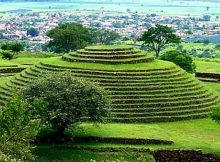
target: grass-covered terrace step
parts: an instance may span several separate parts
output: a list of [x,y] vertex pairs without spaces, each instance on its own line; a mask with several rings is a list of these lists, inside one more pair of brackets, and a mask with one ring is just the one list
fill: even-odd
[[[179,82],[184,82],[182,81],[187,80],[191,79],[187,76],[181,76],[179,77],[173,77],[167,78],[163,79],[165,78],[148,79],[144,79],[140,80],[142,79],[137,80],[125,79],[121,80],[123,79],[118,80],[120,79],[109,78],[105,79],[104,77],[104,79],[94,78],[87,78],[87,79],[95,82],[99,82],[100,84],[103,83],[108,83],[113,84],[113,83],[117,84],[116,83],[120,84],[133,83],[135,84],[140,83],[140,84],[143,83],[155,83],[153,82],[168,84],[166,83]],[[20,72],[20,76],[25,79],[30,80],[36,79],[38,77],[35,75],[30,75],[30,73],[28,74],[25,72],[21,73]]]
[[131,64],[142,63],[151,62],[155,59],[154,58],[153,56],[146,56],[137,58],[129,59],[94,59],[84,58],[80,58],[75,56],[71,56],[68,54],[67,54],[62,57],[63,59],[63,60],[71,62],[83,62],[92,63],[109,64],[115,65],[118,64]]
[[119,60],[121,59],[138,58],[146,56],[146,54],[142,53],[132,54],[120,55],[114,54],[116,55],[102,55],[104,54],[100,55],[102,54],[96,55],[81,54],[77,53],[72,53],[68,55],[70,55],[70,56],[82,58],[93,59],[113,59],[111,60],[117,59],[115,60],[119,59]]
[[[155,65],[158,65],[158,61],[156,61],[154,62],[155,66],[151,66],[150,67],[146,66],[146,67],[143,65],[150,65],[148,64],[136,64],[139,66],[123,64],[118,66],[112,66],[111,64],[110,68],[103,68],[107,65],[97,64],[101,66],[102,67],[96,66],[93,65],[95,64],[88,64],[92,66],[91,67],[87,66],[79,67],[74,64],[71,63],[67,65],[67,62],[66,62],[61,59],[60,60],[56,60],[51,62],[47,61],[42,62],[38,63],[43,66],[54,68],[64,69],[85,70],[93,71],[110,72],[115,72],[115,71],[119,73],[119,72],[123,73],[138,72],[158,71],[164,71],[171,70],[179,68],[173,64],[169,62],[163,63],[164,64],[159,63],[159,67]],[[54,63],[56,62],[61,63],[61,65]],[[126,67],[122,69],[121,69],[122,67]],[[135,67],[134,69],[130,67]],[[161,66],[164,65],[166,66]],[[87,63],[86,65],[88,65]],[[167,64],[168,63],[170,64]],[[119,68],[116,68],[117,67]]]
[[143,117],[138,117],[122,118],[111,118],[111,121],[116,122],[134,123],[153,122],[160,122],[177,121],[186,120],[195,119],[204,118],[208,116],[209,114],[209,112],[205,112],[203,113],[198,113],[185,115],[169,116],[159,116]]
[[183,105],[177,106],[171,107],[173,106],[165,107],[159,107],[161,108],[155,107],[152,108],[148,107],[149,108],[143,107],[131,108],[127,109],[123,108],[113,108],[112,107],[111,112],[126,113],[140,113],[151,112],[155,112],[172,111],[178,111],[182,110],[181,111],[197,109],[204,108],[209,108],[211,109],[213,105],[213,103],[216,103],[220,101],[215,100],[217,101],[212,102],[208,102],[204,103],[196,104]]
[[151,62],[155,59],[154,58],[153,56],[146,56],[138,58],[122,59],[118,60],[112,59],[97,59],[81,58],[77,57],[69,55],[70,54],[67,54],[63,56],[63,60],[71,62],[83,62],[92,63],[109,64],[113,64],[111,65],[120,64],[129,64],[142,63]]
[[161,98],[163,97],[157,98],[154,97],[150,98],[146,98],[148,97],[143,98],[129,99],[126,98],[122,99],[112,99],[112,103],[116,104],[119,103],[137,103],[154,102],[172,102],[184,100],[198,99],[203,98],[207,98],[211,96],[213,96],[213,94],[211,93],[203,93],[205,94],[201,94],[194,96],[189,96],[173,97]]
[[125,72],[117,71],[108,71],[102,70],[104,71],[89,69],[73,69],[57,68],[49,67],[42,65],[39,64],[34,67],[31,68],[38,69],[42,72],[50,71],[59,72],[66,71],[68,70],[75,73],[80,73],[102,75],[108,75],[115,76],[113,75],[128,76],[132,76],[137,75],[135,76],[141,75],[139,76],[146,75],[162,75],[174,73],[182,71],[181,69],[177,68],[169,69],[165,70],[161,69],[154,70],[136,71],[128,72],[130,71]]
[[129,112],[125,113],[119,112],[115,113],[117,112],[112,112],[111,115],[117,117],[121,118],[138,117],[155,116],[171,116],[171,117],[173,116],[184,115],[200,113],[208,113],[212,110],[211,109],[210,107],[204,107],[206,108],[194,109],[183,110],[175,111],[163,111],[147,112],[148,111],[142,112],[131,112],[133,113]]
[[[110,79],[107,83],[104,81],[100,82],[100,80],[92,79],[87,79],[96,82],[101,86],[106,87],[115,86],[113,87],[118,87],[125,86],[125,87],[129,86],[133,87],[133,86],[137,87],[135,86],[160,86],[167,85],[165,86],[172,85],[176,85],[176,86],[188,84],[193,83],[193,81],[189,79],[185,80],[181,80],[171,81],[163,82],[156,80],[145,80],[141,82],[138,82],[138,79],[136,82],[132,83],[131,81],[126,83],[124,82],[119,82],[115,83],[115,82],[112,83]],[[27,83],[31,82],[33,80],[37,79],[36,77],[23,74],[22,74],[15,76],[15,79],[22,82]]]
[[187,88],[185,89],[198,86],[202,86],[200,84],[196,82],[192,82],[192,83],[180,85],[176,86],[177,85],[168,85],[164,84],[160,86],[160,87],[156,85],[148,86],[149,85],[141,86],[116,86],[118,87],[112,86],[102,86],[106,89],[107,89],[111,91],[140,91],[138,90],[143,91],[141,90],[145,91],[162,90],[171,90],[185,88]]
[[[150,79],[159,78],[157,79],[168,78],[166,79],[171,78],[182,76],[184,76],[186,73],[183,71],[179,71],[178,69],[178,72],[165,74],[163,75],[136,75],[127,75],[129,76],[123,75],[102,75],[86,73],[74,73],[74,71],[70,71],[72,72],[74,76],[79,77],[92,78],[96,79],[101,78],[106,79],[104,78],[115,79],[128,79],[135,80]],[[41,75],[41,74],[49,72],[50,71],[44,71],[35,67],[31,67],[31,68],[25,71],[25,72],[28,71],[28,73],[32,73],[35,76]]]
[[77,50],[77,53],[81,54],[90,55],[104,55],[102,54],[107,55],[123,55],[130,54],[134,54],[142,52],[143,51],[141,51],[137,49],[129,50],[113,51],[91,51],[83,49],[79,50]]
[[[119,83],[117,84],[135,83],[133,84],[141,83],[139,84],[144,83],[148,84],[156,82],[158,83],[162,83],[166,84],[172,82],[170,83],[177,82],[183,82],[184,80],[188,80],[190,79],[189,76],[184,75],[176,76],[172,75],[168,77],[164,78],[158,77],[154,78],[150,77],[146,78],[139,78],[135,80],[134,79],[133,77],[120,79],[115,78],[111,77],[104,78],[100,77],[98,78],[93,76],[88,77],[84,76],[78,76],[74,75],[77,77],[83,77],[89,80],[93,81],[98,82],[101,84],[108,83],[113,84]],[[20,76],[27,79],[28,80],[36,79],[38,76],[43,75],[41,71],[41,73],[30,71],[32,70],[26,70],[25,72],[21,73],[20,72]]]
[[178,88],[178,87],[175,89],[164,89],[150,90],[148,91],[140,89],[125,90],[121,89],[111,90],[111,94],[114,95],[125,95],[131,93],[137,93],[137,91],[140,95],[145,94],[153,95],[157,95],[165,93],[179,93],[183,92],[184,93],[186,91],[196,91],[203,88],[204,87],[199,85],[194,87],[191,86],[187,88],[183,87],[184,88]]
[[141,75],[141,74],[143,75],[148,74],[146,75],[153,74],[159,74],[174,73],[179,71],[183,71],[180,68],[176,67],[164,69],[157,69],[139,70],[126,71],[114,70],[105,70],[91,69],[75,68],[57,67],[50,66],[39,64],[38,64],[33,67],[40,69],[44,71],[64,71],[68,70],[78,72],[85,73],[89,74],[88,73],[100,74],[113,75],[138,75],[136,74]]
[[107,46],[101,45],[99,46],[91,46],[85,47],[85,50],[88,51],[122,51],[133,50],[134,48],[135,47],[124,45],[111,45],[113,46],[109,45],[108,46],[106,45]]
[[210,97],[203,99],[205,98],[193,100],[179,101],[166,102],[162,102],[142,103],[134,104],[128,103],[124,103],[112,104],[112,107],[115,108],[128,108],[126,109],[133,108],[139,108],[137,107],[149,108],[147,107],[151,108],[155,107],[159,109],[159,108],[164,107],[171,107],[184,105],[197,104],[208,102],[213,102],[218,100],[218,97],[216,96],[210,96]]
[[122,82],[123,83],[119,82],[116,83],[112,82],[114,83],[110,82],[106,83],[106,82],[99,83],[99,85],[104,86],[112,86],[116,87],[121,86],[119,87],[124,86],[132,86],[130,87],[137,86],[162,86],[167,85],[165,86],[172,85],[176,85],[176,86],[192,83],[196,81],[189,79],[186,80],[182,80],[173,82],[171,81],[167,82],[163,82],[155,80],[155,82],[150,82],[152,81],[147,82],[146,80],[146,82],[138,83],[130,83],[132,82],[128,83]]
[[153,94],[143,93],[139,93],[139,91],[131,91],[126,93],[130,93],[129,94],[125,96],[124,94],[115,94],[117,95],[112,94],[110,95],[112,99],[130,99],[147,98],[160,98],[169,97],[167,98],[174,97],[178,97],[193,96],[202,94],[206,93],[210,93],[213,94],[213,93],[209,91],[209,90],[205,88],[202,88],[197,90],[191,91],[177,92],[169,93]]

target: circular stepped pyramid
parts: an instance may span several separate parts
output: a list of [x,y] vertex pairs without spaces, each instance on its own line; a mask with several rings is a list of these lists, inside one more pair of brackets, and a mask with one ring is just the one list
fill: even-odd
[[112,46],[106,47],[108,48],[99,47],[99,49],[93,46],[89,47],[84,48],[86,49],[79,50],[75,53],[64,55],[63,58],[64,60],[72,62],[86,62],[93,63],[112,64],[129,64],[138,63],[149,62],[153,61],[154,58],[151,56],[146,55],[145,53],[132,47],[126,46],[118,46],[115,48],[110,47]]
[[0,104],[4,105],[7,100],[13,95],[13,90],[16,88],[21,88],[37,78],[42,76],[46,73],[51,72],[71,71],[74,76],[84,78],[99,83],[99,85],[110,91],[110,93],[112,100],[112,121],[117,122],[147,122],[183,120],[195,118],[201,118],[205,117],[210,113],[211,109],[219,104],[219,100],[218,95],[209,90],[200,82],[191,75],[187,73],[172,63],[156,60],[151,56],[132,47],[122,46],[95,46],[91,47],[88,47],[75,53],[64,55],[63,57],[51,58],[44,62],[35,65],[20,73],[0,88]]

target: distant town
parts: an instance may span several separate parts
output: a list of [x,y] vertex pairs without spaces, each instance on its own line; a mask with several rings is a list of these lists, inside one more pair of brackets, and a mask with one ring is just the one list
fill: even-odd
[[176,34],[180,36],[184,39],[189,38],[201,36],[206,36],[220,34],[220,20],[219,16],[210,15],[192,16],[188,15],[184,16],[168,16],[153,14],[146,14],[135,12],[133,12],[128,9],[126,13],[114,13],[114,11],[106,11],[103,9],[97,10],[76,10],[69,12],[26,12],[18,11],[15,13],[8,13],[0,14],[0,39],[15,40],[20,40],[25,41],[32,44],[41,45],[46,43],[50,40],[47,36],[47,32],[61,23],[76,22],[88,27],[101,29],[112,30],[120,34],[122,40],[137,40],[141,33],[156,24],[161,24],[169,26],[176,30]]

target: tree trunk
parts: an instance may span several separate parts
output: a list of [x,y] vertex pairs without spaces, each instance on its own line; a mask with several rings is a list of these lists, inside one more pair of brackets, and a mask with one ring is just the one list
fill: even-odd
[[156,56],[158,59],[160,52],[160,51],[156,51]]
[[66,127],[64,126],[60,126],[56,125],[58,126],[54,126],[54,131],[55,129],[54,136],[55,134],[57,138],[61,138],[64,137],[64,132]]

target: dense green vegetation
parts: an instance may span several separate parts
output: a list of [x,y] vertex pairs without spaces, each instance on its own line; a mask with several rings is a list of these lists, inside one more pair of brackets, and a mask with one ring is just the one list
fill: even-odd
[[33,156],[31,152],[31,151],[33,147],[30,143],[35,136],[37,135],[39,127],[40,121],[41,120],[36,119],[35,116],[34,112],[31,106],[26,103],[21,97],[15,97],[3,107],[0,113],[0,161],[3,162],[13,161],[17,162],[22,161],[26,161],[33,160]]
[[51,39],[51,40],[48,45],[49,49],[50,50],[59,53],[68,53],[72,51],[74,51],[78,49],[83,48],[88,45],[95,44],[110,44],[116,40],[120,37],[116,32],[108,30],[100,29],[92,29],[84,27],[82,25],[75,23],[70,23],[66,24],[62,24],[55,28],[49,31],[47,34]]
[[[34,54],[22,53],[17,55],[11,60],[0,59],[0,69],[9,69],[28,68],[20,73],[13,71],[9,73],[4,71],[0,73],[5,76],[0,78],[0,83],[2,86],[0,90],[0,99],[2,106],[11,97],[15,88],[21,89],[36,79],[43,77],[49,73],[70,71],[74,76],[97,82],[102,87],[109,90],[113,95],[113,104],[112,117],[113,121],[124,121],[128,119],[133,122],[132,118],[148,121],[153,121],[156,123],[133,123],[129,124],[121,123],[114,123],[102,124],[98,127],[86,122],[79,125],[79,127],[71,127],[65,131],[66,135],[84,137],[92,136],[99,137],[114,137],[137,138],[151,139],[170,140],[175,143],[171,145],[160,145],[156,144],[134,145],[115,143],[95,142],[79,143],[65,142],[61,144],[39,144],[34,153],[40,157],[35,161],[50,160],[66,160],[73,159],[80,161],[89,161],[93,159],[100,161],[104,159],[114,160],[123,158],[128,161],[133,161],[142,157],[148,157],[144,160],[151,158],[147,153],[133,153],[129,152],[107,153],[102,153],[98,151],[89,151],[88,148],[123,148],[127,147],[132,148],[150,148],[151,150],[164,149],[201,149],[208,153],[214,153],[220,155],[219,135],[220,125],[209,119],[202,119],[182,121],[175,120],[206,117],[210,114],[211,108],[217,106],[220,89],[219,83],[202,83],[195,79],[193,75],[187,73],[172,63],[155,59],[151,55],[129,46],[120,45],[116,46],[91,46],[73,53],[67,54],[61,57],[51,53],[39,54]],[[219,73],[219,59],[195,59],[198,72],[215,72]],[[164,123],[155,121],[167,120],[164,116],[176,121]],[[76,150],[80,147],[86,148],[84,150]],[[41,135],[46,132],[42,131]],[[32,64],[36,65],[30,66]]]

